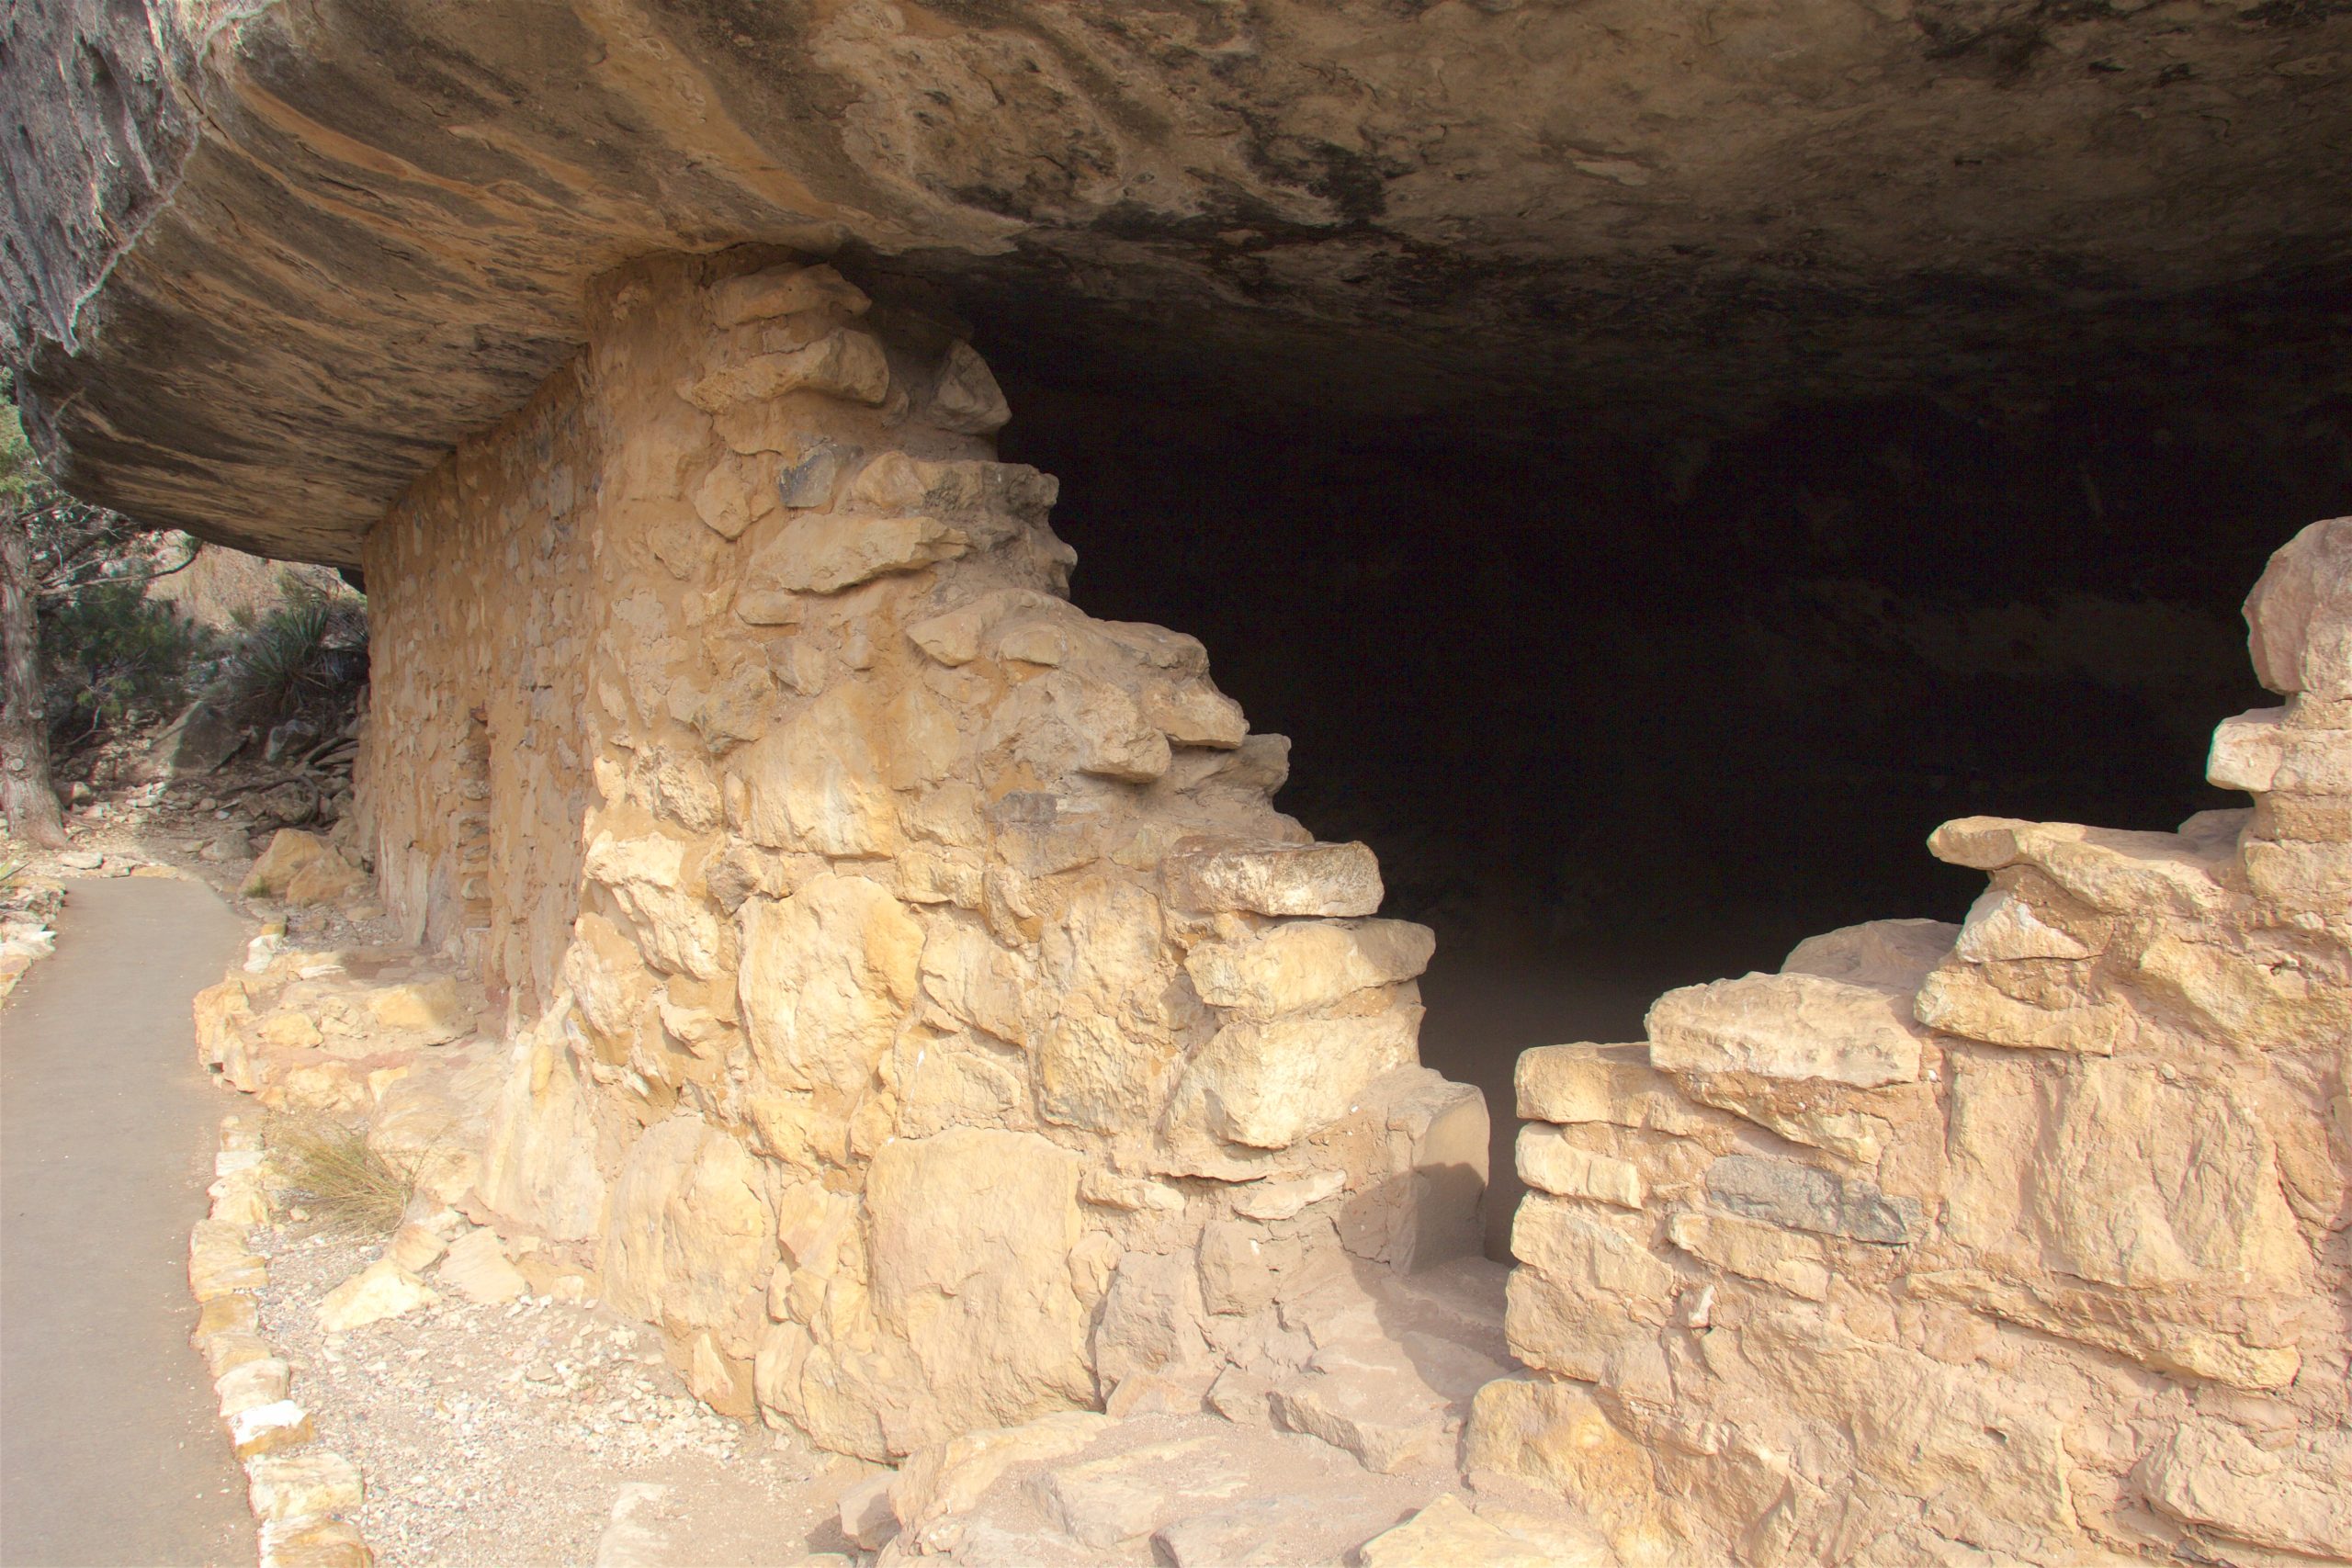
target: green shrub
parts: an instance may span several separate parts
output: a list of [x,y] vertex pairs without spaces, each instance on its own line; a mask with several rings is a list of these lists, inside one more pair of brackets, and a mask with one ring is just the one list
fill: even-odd
[[210,634],[145,597],[141,584],[100,581],[74,591],[43,606],[40,634],[51,734],[60,740],[82,739],[100,729],[166,716],[187,702],[189,666],[213,651]]

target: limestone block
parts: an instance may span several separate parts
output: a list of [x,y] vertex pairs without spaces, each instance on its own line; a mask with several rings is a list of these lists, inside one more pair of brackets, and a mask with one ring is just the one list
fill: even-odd
[[[1006,536],[1008,521],[1041,524],[1058,496],[1058,480],[1027,465],[975,460],[928,460],[899,451],[884,452],[858,471],[840,503],[844,510],[883,514],[918,513],[942,517],[969,528],[993,542]],[[1021,609],[1046,609],[1081,621],[1086,618],[1054,597],[1026,590],[1001,590],[974,602],[987,624]]]
[[1024,1015],[1029,996],[1037,983],[1034,967],[1024,955],[1003,948],[976,924],[964,919],[944,919],[929,921],[919,969],[922,993],[960,1021],[1005,1042],[1026,1045],[1031,1029]]
[[766,1194],[767,1178],[759,1162],[735,1141],[690,1114],[675,1115],[649,1130],[633,1146],[614,1184],[605,1222],[601,1269],[605,1300],[623,1312],[684,1330],[732,1328],[760,1297],[777,1253],[775,1221]]
[[1950,951],[1959,932],[1950,923],[1926,919],[1887,919],[1862,923],[1805,939],[1792,950],[1781,967],[1782,974],[1807,974],[1854,984],[1911,992]]
[[2250,711],[2223,720],[2216,728],[2209,754],[2207,778],[2218,787],[2263,794],[2271,792],[2325,796],[2352,793],[2352,731],[2295,723],[2299,716],[2286,707]]
[[[1559,1558],[1543,1546],[1512,1534],[1478,1517],[1457,1495],[1447,1494],[1419,1511],[1412,1518],[1362,1544],[1357,1556],[1363,1568],[1428,1568],[1440,1563],[1453,1568],[1552,1568],[1578,1560]],[[1601,1568],[1614,1561],[1599,1553],[1581,1560],[1591,1568]]]
[[1532,1048],[1521,1054],[1514,1071],[1518,1114],[1523,1119],[1566,1124],[1601,1122],[1682,1136],[1694,1136],[1725,1124],[1725,1120],[1690,1102],[1674,1082],[1649,1066],[1650,1049],[1646,1044],[1618,1045],[1577,1043]]
[[911,915],[880,886],[865,877],[828,873],[814,877],[788,899],[750,898],[742,906],[741,1014],[759,1065],[776,1085],[793,1089],[827,1086],[847,1096],[860,1091],[889,1047],[915,998],[924,931]]
[[1077,1189],[1080,1157],[1033,1134],[956,1127],[930,1138],[897,1140],[875,1154],[867,1178],[868,1257],[875,1314],[884,1329],[910,1345],[922,1369],[922,1389],[901,1391],[900,1397],[922,1402],[906,1418],[905,1431],[940,1437],[977,1427],[1008,1425],[1052,1411],[1091,1403],[1094,1388],[1086,1362],[1087,1314],[1073,1290],[1068,1261],[1080,1238]]
[[1826,1250],[1819,1242],[1765,1223],[1731,1214],[1689,1212],[1673,1215],[1667,1234],[1675,1246],[1711,1264],[1744,1277],[1775,1286],[1804,1299],[1816,1302],[1827,1299],[1830,1272]]
[[871,306],[869,298],[829,265],[803,267],[777,267],[730,278],[713,286],[707,295],[714,322],[723,329],[755,321],[820,310],[852,317],[863,315]]
[[877,1551],[899,1533],[899,1526],[890,1506],[890,1495],[899,1477],[897,1472],[884,1470],[854,1484],[842,1494],[836,1509],[843,1536],[861,1551]]
[[1583,1296],[1622,1303],[1629,1312],[1660,1321],[1680,1281],[1676,1270],[1649,1249],[1650,1221],[1532,1192],[1521,1204],[1512,1227],[1512,1252],[1521,1264]]
[[1630,1564],[1662,1563],[1689,1559],[1689,1549],[1667,1530],[1650,1460],[1639,1445],[1614,1424],[1587,1391],[1576,1383],[1537,1374],[1498,1379],[1477,1392],[1466,1426],[1461,1463],[1465,1472],[1488,1471],[1517,1478],[1555,1495],[1601,1527],[1621,1562]]
[[729,811],[730,824],[755,844],[835,856],[867,856],[885,852],[892,846],[895,808],[884,778],[885,760],[876,747],[884,727],[854,693],[830,691],[797,711],[733,759],[728,780],[731,796],[741,796]]
[[322,1301],[317,1312],[320,1327],[326,1333],[341,1333],[438,1304],[439,1295],[389,1258],[378,1259],[331,1290]]
[[1253,1478],[1241,1458],[1214,1438],[1195,1437],[1147,1445],[1096,1460],[1053,1467],[1035,1478],[1032,1490],[1043,1513],[1068,1537],[1100,1551],[1148,1536],[1180,1514],[1196,1512],[1249,1489]]
[[282,897],[295,876],[311,864],[329,860],[342,864],[341,857],[322,837],[300,829],[284,828],[277,831],[248,874],[241,891],[248,897]]
[[2248,883],[2256,897],[2291,910],[2306,910],[2324,914],[2352,908],[2352,844],[2341,842],[2278,841],[2250,836],[2240,845]]
[[340,1518],[302,1516],[280,1521],[264,1521],[259,1529],[259,1568],[374,1568],[375,1560],[356,1525]]
[[1804,974],[1755,975],[1668,992],[1653,1004],[1646,1020],[1653,1066],[1668,1071],[1715,1072],[1744,1071],[1775,1077],[1817,1079],[1865,1088],[1918,1080],[1924,1032],[1910,1016],[1907,998],[1895,992]]
[[1258,1019],[1319,1007],[1363,988],[1414,979],[1425,972],[1436,941],[1430,929],[1402,920],[1291,920],[1254,933],[1240,941],[1199,943],[1186,956],[1185,968],[1203,1001]]
[[473,1021],[455,978],[445,976],[370,987],[362,996],[369,1013],[378,1024],[421,1037],[426,1043],[446,1043],[469,1032]]
[[491,1207],[543,1236],[578,1241],[596,1235],[608,1196],[598,1156],[602,1141],[587,1089],[581,1084],[572,1056],[538,1030],[517,1040],[503,1084],[489,1116],[477,1186]]
[[2318,1040],[2352,1038],[2352,964],[2341,949],[2331,950],[2282,934],[2199,941],[2202,933],[2165,931],[2143,948],[2135,968],[2152,990],[2184,1008],[2215,1036],[2228,1043],[2265,1049],[2285,1048]]
[[897,1134],[903,1138],[928,1137],[953,1126],[1008,1127],[1016,1130],[1032,1130],[1031,1098],[1026,1079],[997,1052],[969,1034],[926,1038],[918,1032],[902,1038],[899,1050]]
[[838,330],[799,348],[753,355],[679,387],[679,395],[707,413],[720,414],[748,403],[769,401],[794,392],[807,391],[870,406],[881,403],[889,392],[889,370],[879,341],[863,331]]
[[244,1460],[288,1451],[308,1445],[316,1435],[309,1413],[295,1402],[282,1398],[275,1402],[243,1407],[229,1419],[231,1444],[237,1458]]
[[713,1334],[706,1332],[695,1337],[689,1357],[688,1382],[693,1395],[718,1414],[746,1419],[755,1414],[752,1366],[749,1361],[725,1355]]
[[1174,907],[1199,913],[1242,911],[1272,916],[1360,917],[1375,913],[1385,895],[1374,852],[1363,843],[1250,844],[1193,838],[1181,842],[1163,863],[1169,899]]
[[1932,1090],[1924,1085],[1899,1085],[1875,1090],[1859,1090],[1816,1079],[1783,1079],[1749,1073],[1683,1073],[1678,1078],[1688,1097],[1769,1129],[1791,1142],[1819,1148],[1863,1165],[1873,1166],[1906,1134],[1918,1133],[1932,1140],[1936,1111]]
[[2078,1531],[2072,1481],[2076,1466],[2066,1450],[2066,1424],[2052,1411],[2047,1389],[1993,1376],[1980,1367],[1951,1368],[1910,1350],[1862,1340],[1807,1305],[1754,1314],[1742,1331],[1741,1351],[1780,1412],[1850,1434],[1856,1468],[1907,1497],[1927,1500],[1926,1523],[1961,1534],[1990,1551],[2062,1558]]
[[2196,919],[2214,914],[2227,908],[2232,895],[2218,877],[2228,850],[2180,835],[1975,817],[1946,822],[1929,836],[1928,848],[1939,860],[1989,872],[2021,863],[2034,865],[2064,891],[2098,910],[2117,914],[2164,914]]
[[447,1243],[438,1232],[427,1225],[412,1221],[401,1224],[394,1233],[383,1256],[409,1273],[420,1275],[437,1261],[447,1250]]
[[1209,1353],[1201,1326],[1207,1314],[1193,1258],[1188,1254],[1157,1254],[1130,1251],[1121,1257],[1095,1326],[1092,1348],[1095,1371],[1106,1390],[1132,1377],[1187,1372],[1205,1365]]
[[2275,553],[2244,605],[2256,674],[2267,689],[2334,703],[2352,699],[2352,519],[2340,518],[2311,524]]
[[1986,891],[1972,905],[1956,941],[1955,949],[1962,959],[1975,963],[2042,959],[2075,960],[2091,957],[2099,950],[2062,926],[2049,920],[2012,889],[1996,886]]
[[1886,1196],[1871,1183],[1805,1166],[1749,1156],[1731,1156],[1716,1160],[1705,1175],[1708,1195],[1718,1206],[1735,1214],[1775,1225],[1880,1244],[1902,1244],[1920,1239],[1921,1219],[1917,1203],[1909,1198]]
[[611,921],[594,912],[585,912],[574,923],[572,942],[565,952],[561,973],[582,1018],[592,1031],[623,1051],[635,1038],[656,991],[656,977],[649,971],[634,941]]
[[1246,1218],[1262,1221],[1287,1220],[1339,1193],[1345,1185],[1345,1172],[1326,1169],[1306,1177],[1255,1182],[1238,1189],[1234,1200],[1234,1213]]
[[1240,705],[1201,677],[1172,681],[1147,681],[1137,697],[1145,719],[1174,744],[1227,750],[1238,750],[1248,736],[1247,719]]
[[794,517],[752,553],[746,570],[748,590],[832,594],[888,574],[915,570],[960,557],[973,543],[967,532],[929,515],[873,516],[842,513],[805,513]]
[[[2050,1104],[2030,1175],[2032,1215],[2056,1266],[2079,1278],[2130,1289],[2234,1280],[2290,1290],[2307,1276],[2309,1251],[2284,1200],[2272,1143],[2252,1108],[2223,1089],[2170,1080],[2143,1064],[2086,1059],[2043,1093]],[[2132,1137],[2118,1143],[2116,1128],[2132,1128]]]
[[1963,959],[1947,964],[1928,976],[1913,1005],[1917,1019],[1928,1027],[1973,1041],[2020,1048],[2105,1055],[2139,1041],[2142,1025],[2137,1016],[2123,1003],[2100,1001],[2079,1006],[2041,1007],[2014,998],[1992,986],[1973,964]]
[[213,1382],[221,1418],[230,1419],[247,1410],[286,1400],[290,1384],[292,1370],[284,1359],[272,1356],[241,1362],[220,1373]]
[[992,715],[982,746],[1030,769],[1036,777],[1052,781],[1080,773],[1128,783],[1148,783],[1165,773],[1172,759],[1167,736],[1148,721],[1133,695],[1121,687],[1067,671],[1052,670],[1023,683]]
[[644,955],[660,969],[711,978],[735,967],[735,936],[701,893],[699,871],[689,875],[689,859],[695,848],[685,841],[658,834],[626,838],[608,830],[597,832],[590,841],[583,863],[585,875],[607,888],[633,927]]
[[503,1249],[496,1232],[484,1226],[469,1232],[450,1246],[437,1273],[441,1283],[479,1304],[501,1304],[526,1293],[528,1283]]
[[991,435],[1011,419],[1011,408],[983,359],[968,344],[958,342],[951,347],[933,385],[926,418],[943,428],[969,435]]
[[1178,1123],[1200,1126],[1227,1143],[1272,1150],[1286,1148],[1353,1110],[1366,1086],[1388,1069],[1412,1063],[1422,1010],[1415,1004],[1364,1015],[1319,1017],[1294,1015],[1264,1021],[1238,1020],[1225,1026],[1188,1061],[1171,1100],[1170,1117]]
[[1566,1140],[1556,1128],[1539,1123],[1522,1125],[1516,1142],[1516,1170],[1523,1183],[1532,1188],[1558,1196],[1586,1198],[1638,1211],[1645,1202],[1645,1185],[1639,1168],[1630,1162],[1600,1155]]
[[698,693],[683,682],[673,689],[671,713],[695,730],[709,751],[718,755],[743,742],[758,740],[769,728],[777,676],[762,662],[745,660],[729,668],[711,690]]
[[[248,1329],[232,1329],[195,1336],[193,1340],[206,1359],[208,1371],[217,1378],[238,1367],[274,1357],[274,1348],[257,1334]],[[250,1312],[253,1298],[250,1294],[222,1299],[244,1303]],[[222,1304],[218,1302],[207,1305]]]
[[261,1455],[244,1462],[251,1508],[255,1517],[265,1522],[357,1512],[365,1499],[362,1479],[356,1465],[344,1456],[328,1450],[311,1448],[300,1452]]
[[902,1537],[927,1551],[950,1551],[961,1538],[963,1522],[991,1486],[1014,1466],[1064,1458],[1086,1449],[1114,1425],[1110,1417],[1095,1412],[1073,1411],[1055,1414],[1009,1427],[971,1431],[910,1454],[890,1491],[890,1504]]
[[2025,1283],[1977,1269],[1917,1272],[1907,1277],[1906,1289],[1919,1299],[1947,1301],[2031,1329],[2101,1348],[2161,1371],[2210,1380],[2245,1389],[2277,1390],[2290,1385],[2301,1366],[2301,1354],[2290,1346],[2250,1344],[2243,1335],[2180,1320],[2184,1308],[2156,1298],[2071,1284],[2059,1280]]
[[268,1015],[260,1021],[255,1033],[263,1043],[284,1049],[306,1049],[317,1047],[324,1038],[311,1020],[298,1011],[279,1011]]
[[2154,1508],[2197,1531],[2326,1562],[2352,1560],[2352,1441],[2340,1431],[2307,1435],[2289,1444],[2259,1447],[2236,1428],[2208,1421],[2183,1421],[2155,1445],[2133,1473]]
[[1212,1314],[1248,1314],[1272,1303],[1276,1282],[1264,1257],[1261,1238],[1264,1233],[1257,1226],[1224,1220],[1208,1225],[1203,1232],[1197,1251],[1202,1299]]
[[703,524],[720,537],[730,541],[741,536],[752,524],[774,513],[783,502],[776,486],[760,482],[762,469],[773,471],[774,458],[749,461],[722,457],[695,487],[690,498],[695,513]]
[[244,1227],[209,1219],[198,1222],[191,1233],[188,1278],[192,1294],[200,1304],[237,1292],[259,1290],[268,1282],[265,1261],[248,1249]]

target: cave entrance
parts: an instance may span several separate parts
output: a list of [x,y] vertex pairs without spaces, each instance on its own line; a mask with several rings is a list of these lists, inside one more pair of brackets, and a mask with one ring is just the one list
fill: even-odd
[[2310,519],[2352,511],[2352,440],[2335,414],[2224,424],[2179,402],[2063,408],[2004,424],[1917,398],[1803,405],[1731,436],[1667,431],[1593,441],[1484,436],[1497,423],[1474,409],[1389,439],[1204,403],[1145,403],[1035,379],[1015,388],[1003,455],[1060,476],[1056,527],[1080,552],[1073,597],[1092,615],[1181,627],[1206,642],[1218,682],[1263,729],[1294,739],[1292,782],[1277,803],[1325,839],[1363,839],[1379,853],[1392,914],[1435,927],[1439,954],[1425,981],[1424,1060],[1486,1090],[1495,1118],[1488,1251],[1508,1257],[1515,1058],[1537,1043],[1641,1040],[1644,1010],[1666,987],[1777,966],[1801,937],[1873,918],[1960,919],[1983,878],[1931,859],[1922,841],[1940,821],[1976,813],[2160,829],[2235,799],[2197,784],[2212,725],[2265,699],[2250,682],[2238,603],[2269,552]]

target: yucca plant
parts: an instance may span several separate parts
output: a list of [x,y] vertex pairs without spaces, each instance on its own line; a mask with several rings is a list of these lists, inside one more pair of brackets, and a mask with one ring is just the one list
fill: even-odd
[[365,643],[365,615],[354,601],[329,595],[296,577],[285,579],[287,603],[254,623],[242,637],[225,671],[233,702],[241,711],[266,723],[326,705],[350,682],[353,649]]

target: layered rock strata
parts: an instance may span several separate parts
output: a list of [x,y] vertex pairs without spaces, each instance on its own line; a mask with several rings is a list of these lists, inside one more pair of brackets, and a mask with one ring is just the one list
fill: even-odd
[[1605,1525],[1628,1564],[1704,1554],[1741,1562],[2091,1562],[2111,1554],[2246,1564],[2352,1559],[2352,1430],[2346,1430],[2347,1179],[2352,1143],[2352,518],[2314,525],[2278,553],[2245,606],[2257,674],[2285,705],[2225,721],[2214,736],[2211,781],[2255,795],[2253,809],[2200,813],[2171,834],[1973,818],[1939,828],[1930,850],[1991,877],[1962,925],[1882,920],[1802,942],[1781,971],[1668,992],[1651,1010],[1645,1043],[1539,1048],[1520,1061],[1518,1168],[1532,1190],[1517,1215],[1507,1332],[1529,1372],[1481,1391],[1464,1458],[1561,1490]]
[[0,340],[37,438],[77,494],[226,543],[348,565],[381,509],[461,435],[509,412],[593,331],[580,307],[587,280],[635,254],[754,242],[898,255],[1103,385],[1172,377],[1221,403],[1340,410],[1337,423],[1452,418],[1459,430],[1569,404],[1579,423],[1764,422],[1779,399],[1834,401],[1921,386],[2002,412],[2086,377],[2133,395],[2230,371],[2249,401],[2339,387],[2346,211],[2335,174],[2352,140],[2352,21],[2330,0],[2028,6],[2007,0],[1895,0],[1720,8],[1630,0],[1093,5],[866,0],[799,7],[493,0],[322,0],[305,6],[51,0],[0,23],[0,93],[13,111],[0,162],[13,220],[0,255]]
[[711,1403],[798,1426],[826,1446],[876,1458],[1058,1411],[1200,1399],[1226,1364],[1253,1364],[1288,1300],[1359,1270],[1395,1271],[1475,1248],[1486,1130],[1479,1096],[1416,1065],[1427,930],[1381,919],[1378,867],[1363,845],[1320,843],[1270,806],[1287,752],[1215,689],[1199,644],[1157,627],[1093,621],[1062,596],[1072,555],[1047,525],[1055,481],[992,457],[1006,405],[979,356],[936,322],[880,310],[831,268],[668,260],[628,268],[597,286],[589,347],[514,418],[465,445],[396,505],[368,540],[375,669],[359,811],[386,904],[413,938],[476,967],[514,1042],[476,1182],[492,1209],[551,1239],[600,1238],[605,1298],[669,1331]]

